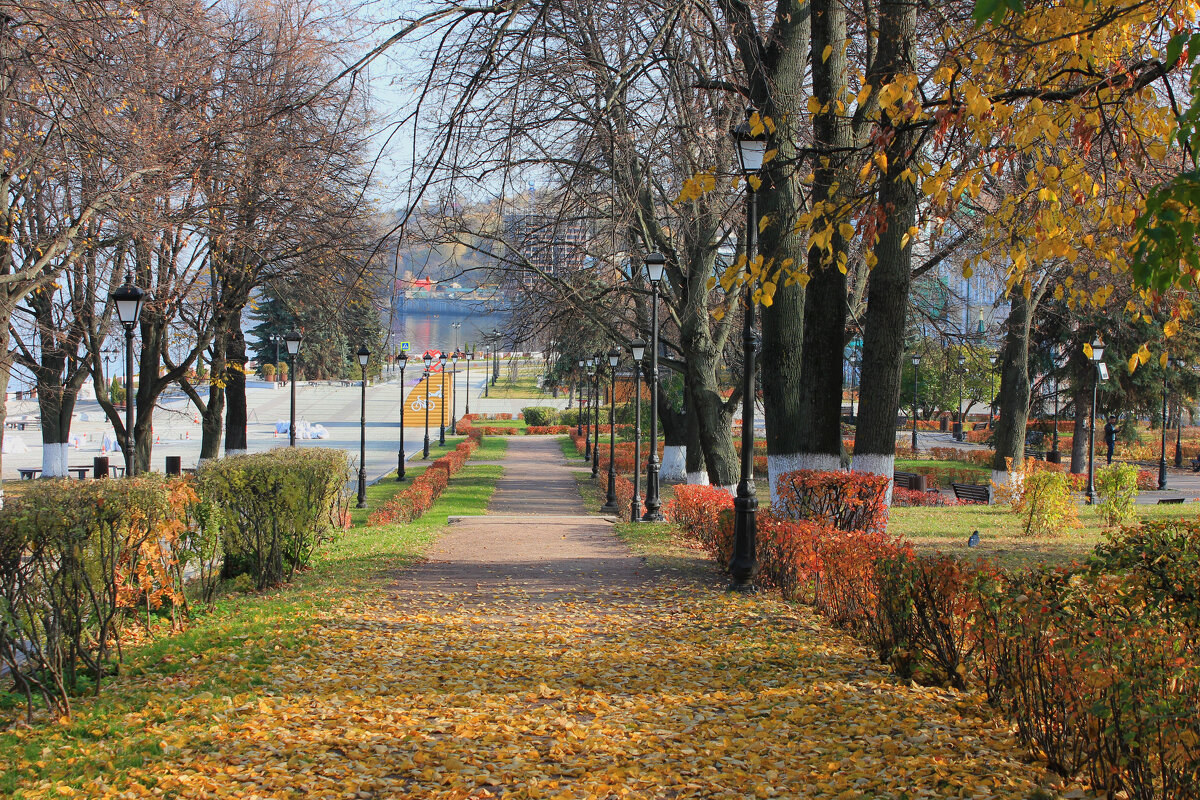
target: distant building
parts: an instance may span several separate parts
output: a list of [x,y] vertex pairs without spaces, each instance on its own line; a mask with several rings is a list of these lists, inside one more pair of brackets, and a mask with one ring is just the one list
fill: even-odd
[[529,213],[522,214],[512,213],[504,216],[503,225],[506,250],[504,257],[511,283],[519,282],[528,287],[534,286],[544,276],[556,277],[579,271],[587,265],[586,248],[588,233],[586,225],[581,222],[560,219]]

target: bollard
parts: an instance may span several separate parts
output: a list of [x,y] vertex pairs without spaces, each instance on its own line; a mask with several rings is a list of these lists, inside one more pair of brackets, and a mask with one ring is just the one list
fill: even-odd
[[165,470],[167,475],[173,475],[178,476],[182,474],[182,461],[181,456],[166,456],[166,466]]
[[109,463],[109,458],[106,456],[96,456],[93,462],[93,475],[95,479],[107,478],[110,476]]

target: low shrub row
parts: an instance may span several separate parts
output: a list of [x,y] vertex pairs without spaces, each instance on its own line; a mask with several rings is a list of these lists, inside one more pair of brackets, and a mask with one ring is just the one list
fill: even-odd
[[[822,521],[795,521],[759,514],[760,583],[777,587],[785,596],[812,604],[833,623],[860,638],[901,677],[960,688],[982,686],[992,704],[1013,723],[1021,739],[1067,780],[1085,778],[1098,790],[1141,800],[1192,800],[1200,783],[1200,605],[1200,521],[1158,521],[1124,529],[1096,549],[1086,565],[1062,569],[1039,568],[1009,575],[982,564],[968,565],[948,556],[917,556],[907,544],[880,531],[841,531]],[[732,498],[708,487],[680,487],[667,509],[672,519],[724,566],[732,552]]]
[[477,450],[479,445],[476,440],[469,438],[458,444],[454,450],[436,459],[404,489],[371,513],[368,518],[369,524],[374,525],[392,524],[398,522],[411,522],[423,516],[448,486],[450,477],[460,471],[472,454]]
[[185,583],[205,602],[211,601],[220,574],[249,573],[258,587],[279,581],[308,564],[316,548],[332,539],[349,520],[344,489],[350,471],[342,451],[304,448],[230,457],[204,464],[196,478],[149,474],[125,480],[74,481],[50,480],[32,483],[0,507],[0,664],[7,673],[6,681],[25,697],[30,718],[37,697],[57,714],[69,714],[71,696],[89,686],[98,690],[103,679],[118,669],[124,640],[144,621],[149,628],[155,615],[168,616],[172,627],[178,627],[189,612]]

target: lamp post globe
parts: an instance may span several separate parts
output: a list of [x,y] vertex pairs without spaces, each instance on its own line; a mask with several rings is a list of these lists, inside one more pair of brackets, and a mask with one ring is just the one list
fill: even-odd
[[397,356],[397,363],[399,367],[400,379],[400,438],[398,454],[397,483],[406,480],[405,457],[405,444],[404,440],[405,428],[405,411],[406,399],[404,391],[404,380],[408,357],[406,351],[401,351]]
[[1098,396],[1098,385],[1101,378],[1101,370],[1103,365],[1104,346],[1102,340],[1098,339],[1092,343],[1090,360],[1094,367],[1093,384],[1093,394],[1089,430],[1088,467],[1088,479],[1086,493],[1088,504],[1094,504],[1095,500],[1094,475],[1094,453],[1096,416]]
[[123,446],[126,476],[132,477],[136,474],[134,429],[135,423],[134,411],[135,395],[133,385],[133,331],[140,319],[140,315],[148,297],[147,293],[133,282],[132,273],[127,271],[124,284],[111,293],[111,299],[116,308],[118,318],[124,329],[126,354],[125,431]]
[[[742,334],[742,413],[740,479],[736,490],[733,553],[729,567],[732,579],[729,591],[748,593],[755,591],[753,580],[759,568],[757,560],[757,513],[758,503],[753,471],[754,465],[755,343],[754,327],[755,310],[750,281],[742,287],[744,307]],[[757,253],[758,218],[757,207],[757,175],[762,169],[768,145],[767,132],[755,109],[748,106],[745,119],[732,130],[741,172],[746,182],[746,218],[745,253],[747,265],[753,261]],[[655,332],[655,359],[657,354],[657,330]],[[652,458],[656,453],[656,446],[651,452]]]
[[296,359],[300,350],[302,338],[299,332],[294,329],[285,334],[284,340],[289,357],[290,408],[289,435],[289,447],[296,447],[296,383],[297,379],[296,364]]

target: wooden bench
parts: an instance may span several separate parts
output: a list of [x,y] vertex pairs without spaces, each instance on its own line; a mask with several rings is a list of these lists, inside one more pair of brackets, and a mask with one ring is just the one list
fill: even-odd
[[991,486],[984,484],[964,484],[952,482],[950,485],[957,500],[990,504],[991,498]]
[[1182,497],[1176,497],[1174,498],[1162,498],[1157,501],[1157,504],[1182,504],[1186,499]]
[[893,480],[895,488],[925,492],[930,491],[927,486],[927,477],[916,473],[896,471],[893,476]]

